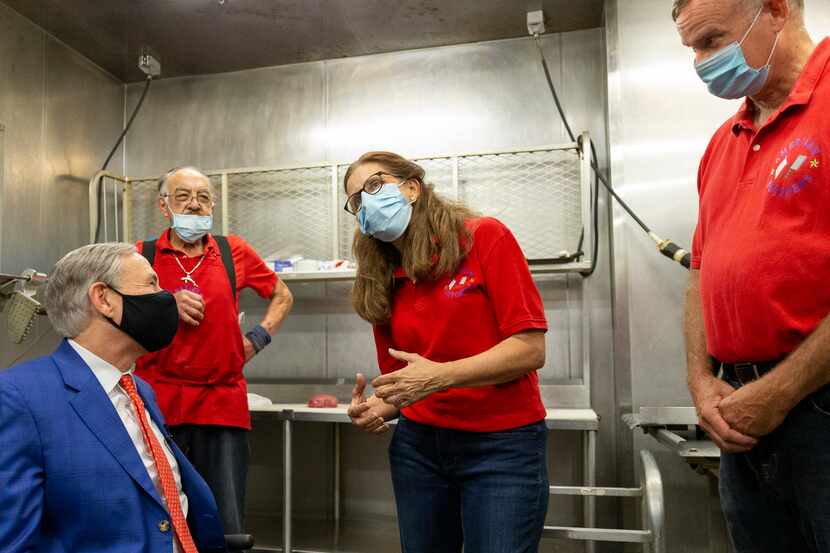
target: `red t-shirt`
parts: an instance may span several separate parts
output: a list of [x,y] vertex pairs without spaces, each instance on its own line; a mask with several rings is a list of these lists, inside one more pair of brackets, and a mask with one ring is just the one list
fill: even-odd
[[[547,327],[542,301],[520,247],[509,229],[496,219],[481,218],[468,221],[468,227],[472,233],[472,248],[455,273],[433,281],[413,283],[400,269],[395,273],[396,288],[393,299],[391,319],[387,325],[375,325],[374,332],[380,369],[383,374],[403,368],[406,364],[391,357],[387,348],[418,354],[435,362],[454,361],[484,352],[514,334],[531,329],[546,331]],[[436,393],[402,410],[405,417],[420,423],[439,427],[482,432],[500,431],[525,425],[544,419],[546,413],[540,397],[537,372],[533,371],[513,381],[499,385],[470,388],[454,388]]]
[[823,209],[830,206],[830,160],[822,155],[830,146],[830,79],[826,76],[830,47],[830,39],[825,39],[817,46],[788,99],[766,124],[756,130],[753,120],[753,106],[749,101],[714,134],[701,162],[698,181],[700,201],[699,220],[693,241],[692,268],[700,269],[702,305],[709,353],[724,362],[776,360],[794,350],[830,312],[830,249],[830,215]]
[[[243,376],[244,354],[241,331],[238,320],[238,296],[231,295],[230,284],[216,241],[211,235],[207,236],[204,259],[191,275],[196,287],[181,280],[185,275],[176,258],[188,272],[197,265],[201,256],[189,257],[171,246],[168,230],[157,240],[154,267],[162,288],[174,293],[182,289],[189,289],[202,295],[205,305],[204,318],[197,328],[180,321],[173,343],[161,351],[144,355],[136,362],[136,373],[152,386],[168,425],[191,424],[229,426],[251,429],[247,398],[247,387]],[[237,289],[251,288],[264,298],[272,297],[277,281],[276,273],[266,266],[250,245],[238,236],[228,236],[236,275]],[[136,244],[140,252],[143,243]]]

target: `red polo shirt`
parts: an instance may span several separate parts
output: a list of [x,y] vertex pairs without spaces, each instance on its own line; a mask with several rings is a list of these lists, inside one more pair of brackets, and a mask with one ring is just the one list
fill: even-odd
[[[198,264],[201,256],[189,257],[171,246],[168,229],[157,241],[154,266],[162,288],[174,293],[182,289],[189,289],[202,295],[205,304],[204,319],[197,328],[181,321],[174,341],[164,350],[143,356],[136,362],[136,373],[152,385],[168,425],[192,424],[229,426],[251,429],[247,400],[247,388],[243,375],[244,355],[241,331],[238,320],[238,296],[231,295],[230,284],[216,241],[211,235],[207,235],[204,259],[191,275],[196,284],[195,288],[181,279],[186,275],[179,263],[189,272]],[[235,270],[238,290],[248,287],[253,289],[264,299],[272,296],[278,279],[273,270],[269,269],[248,243],[236,236],[228,236]],[[140,241],[137,245],[140,252],[142,245]]]
[[753,105],[749,101],[715,133],[700,164],[698,185],[700,199],[699,220],[693,242],[692,267],[700,270],[701,294],[708,349],[715,358],[728,362],[777,360],[795,349],[830,312],[830,213],[823,211],[830,206],[830,158],[823,155],[830,148],[830,79],[827,75],[830,42],[827,38],[818,45],[787,100],[766,124],[756,129],[753,120]]
[[[476,355],[489,349],[514,334],[531,329],[546,331],[547,327],[542,301],[520,247],[509,229],[494,218],[479,218],[467,222],[473,236],[472,248],[456,272],[433,281],[413,283],[400,268],[395,274],[396,289],[394,293],[391,318],[388,324],[374,327],[379,366],[383,374],[403,368],[405,364],[388,355],[388,348],[418,354],[435,362],[448,362]],[[433,394],[402,411],[406,417],[420,423],[439,427],[482,432],[500,431],[543,420],[546,414],[540,397],[537,372],[533,371],[513,381],[499,385],[470,388],[455,388]]]

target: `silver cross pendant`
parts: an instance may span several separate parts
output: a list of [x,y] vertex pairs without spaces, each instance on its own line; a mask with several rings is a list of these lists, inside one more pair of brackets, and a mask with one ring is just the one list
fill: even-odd
[[181,279],[184,283],[188,283],[194,286],[194,287],[197,286],[196,282],[188,275],[183,276],[185,277],[181,277]]

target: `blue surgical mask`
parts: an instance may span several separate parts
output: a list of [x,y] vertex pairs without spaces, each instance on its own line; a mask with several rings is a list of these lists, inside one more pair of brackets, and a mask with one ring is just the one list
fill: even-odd
[[362,193],[362,205],[357,217],[361,232],[384,242],[393,242],[402,236],[408,227],[412,214],[412,208],[411,204],[400,191],[400,183],[396,184],[386,184],[375,194]]
[[195,243],[203,237],[211,230],[213,222],[212,215],[179,214],[171,212],[172,216],[171,223],[171,227],[182,240],[187,243]]
[[778,42],[779,35],[777,34],[768,59],[764,66],[756,69],[752,67],[747,63],[741,46],[755,25],[763,10],[763,6],[756,15],[751,25],[739,42],[734,42],[717,52],[709,58],[694,66],[700,78],[707,86],[711,94],[724,99],[736,99],[757,94],[766,83],[769,77],[770,64]]

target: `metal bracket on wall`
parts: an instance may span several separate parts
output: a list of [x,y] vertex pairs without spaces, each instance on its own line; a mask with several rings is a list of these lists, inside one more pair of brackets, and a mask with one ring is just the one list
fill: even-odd
[[623,421],[633,430],[638,428],[675,453],[689,464],[698,473],[718,477],[720,450],[714,443],[706,438],[702,431],[697,425],[698,419],[696,411],[693,407],[641,407],[639,413],[623,415]]

